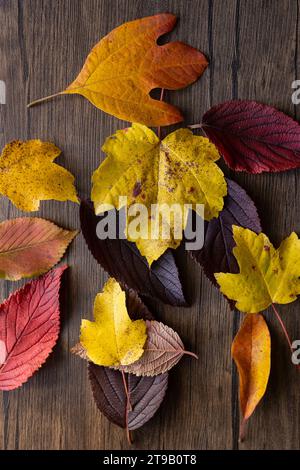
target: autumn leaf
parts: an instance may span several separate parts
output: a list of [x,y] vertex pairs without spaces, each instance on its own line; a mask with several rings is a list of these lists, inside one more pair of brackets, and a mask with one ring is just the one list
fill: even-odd
[[106,366],[110,366],[127,365],[138,360],[143,353],[143,349],[146,339],[146,325],[144,320],[131,321],[127,311],[125,294],[118,283],[113,279],[109,279],[103,289],[103,293],[97,295],[94,304],[94,311],[95,323],[87,320],[82,320],[80,342],[85,349],[90,360],[96,364]]
[[[145,204],[150,215],[152,205],[157,204],[161,209],[159,222],[160,230],[158,239],[153,238],[149,229],[146,237],[142,236],[135,241],[142,255],[146,257],[150,265],[164,253],[168,247],[175,248],[179,245],[182,238],[182,230],[177,237],[173,222],[177,214],[181,217],[177,223],[177,233],[179,228],[184,228],[187,218],[182,216],[185,204],[189,204],[197,210],[197,204],[204,204],[204,216],[207,221],[216,216],[223,207],[223,198],[227,193],[226,182],[222,172],[215,162],[220,157],[214,145],[206,138],[195,136],[187,129],[180,129],[168,135],[164,140],[160,141],[154,132],[146,127],[139,124],[133,124],[131,128],[120,130],[107,139],[102,149],[108,156],[94,173],[92,179],[93,185],[91,198],[94,203],[96,215],[104,212],[109,204],[119,210],[125,205],[119,200],[119,196],[126,196],[128,207],[135,203]],[[162,230],[167,226],[170,230],[170,236],[165,238]],[[176,209],[170,216],[167,208],[176,203]]]
[[248,313],[257,313],[265,309],[273,303],[286,304],[293,302],[300,293],[300,242],[297,235],[293,233],[283,241],[276,251],[266,235],[262,233],[258,235],[250,230],[234,226],[233,231],[236,246],[232,251],[238,263],[240,272],[237,274],[216,273],[215,276],[222,293],[230,299],[237,301],[236,306],[240,311]]
[[130,399],[131,409],[127,410],[127,397],[124,386],[121,372],[89,363],[89,378],[91,385],[94,399],[99,410],[113,423],[123,428],[127,426],[129,430],[134,430],[139,428],[151,419],[158,409],[164,398],[168,384],[168,375],[167,373],[154,377],[140,377],[130,374],[125,374],[125,379],[127,382],[128,392]]
[[[90,362],[88,365],[89,379],[94,399],[98,408],[110,421],[119,426],[126,429],[129,438],[129,431],[139,428],[147,422],[154,415],[164,399],[168,383],[168,372],[155,377],[139,377],[106,367],[98,366]],[[134,291],[126,290],[126,305],[129,315],[132,320],[140,319],[147,320],[152,320],[153,316]]]
[[0,277],[9,280],[15,281],[25,277],[30,277],[44,273],[53,267],[62,257],[69,244],[76,235],[78,231],[70,231],[62,229],[51,222],[40,218],[17,218],[0,223]]
[[232,347],[232,356],[237,366],[239,375],[239,385],[240,405],[243,418],[243,422],[241,428],[241,438],[243,438],[245,421],[249,418],[264,395],[267,387],[270,372],[271,356],[271,345],[270,334],[266,323],[262,315],[258,314],[247,314],[242,325],[233,342]]
[[[135,291],[131,289],[124,290],[126,301],[126,308],[129,316],[131,320],[137,320],[139,319],[148,320],[150,321],[155,319],[152,314],[148,308],[143,302]],[[73,346],[70,350],[70,352],[85,360],[89,360],[86,350],[80,342]]]
[[67,266],[61,266],[53,270],[36,280],[30,282],[14,293],[0,305],[0,390],[12,390],[20,386],[40,368],[51,352],[57,340],[60,328],[59,309],[59,293],[61,276]]
[[[186,301],[183,293],[178,271],[172,251],[168,250],[156,261],[155,260],[149,268],[147,261],[140,253],[135,244],[123,238],[120,238],[118,233],[115,238],[98,239],[96,232],[98,223],[103,219],[103,215],[97,216],[95,214],[93,204],[89,201],[82,201],[80,207],[80,216],[82,233],[90,251],[94,257],[111,277],[142,295],[150,296],[168,304],[179,306],[186,306]],[[116,224],[118,222],[119,213],[115,211]]]
[[232,226],[235,225],[250,229],[257,233],[261,232],[261,226],[259,217],[254,203],[244,190],[236,182],[226,178],[228,194],[224,199],[224,206],[218,217],[206,222],[204,244],[202,250],[190,250],[191,257],[203,266],[204,272],[213,284],[218,286],[214,274],[215,272],[238,273],[239,271],[237,262],[232,252],[235,243],[233,237]]
[[[112,31],[97,43],[88,56],[82,69],[75,81],[65,90],[56,95],[73,94],[81,94],[97,107],[106,112],[126,121],[139,122],[149,126],[160,126],[172,124],[182,121],[182,115],[178,109],[162,101],[152,99],[149,94],[152,89],[159,88],[174,90],[185,87],[195,81],[203,72],[208,64],[204,55],[195,49],[180,42],[173,42],[159,47],[156,42],[160,36],[171,31],[175,27],[176,17],[171,14],[165,13],[125,23]],[[33,102],[29,106],[56,96],[52,96]]]
[[272,107],[253,101],[234,100],[217,105],[210,109],[203,117],[201,127],[223,156],[228,166],[236,171],[246,171],[250,173],[275,172],[298,168],[300,164],[300,127],[298,123],[288,116]]
[[184,354],[187,354],[197,358],[196,354],[185,351],[184,346],[178,334],[174,330],[160,322],[154,321],[146,321],[147,327],[147,340],[144,349],[144,353],[139,360],[129,365],[122,367],[123,371],[140,376],[154,376],[164,373],[168,371],[177,364]]
[[39,209],[40,201],[54,199],[60,201],[69,201],[78,202],[74,185],[74,178],[72,174],[62,167],[53,162],[60,155],[61,151],[51,143],[43,142],[39,140],[30,140],[25,142],[19,141],[14,141],[6,145],[3,150],[0,160],[0,193],[8,197],[17,208],[24,211],[36,211]]
[[76,343],[70,350],[71,353],[76,355],[82,359],[89,361],[87,360],[89,360],[86,349],[84,348],[80,342],[78,343]]

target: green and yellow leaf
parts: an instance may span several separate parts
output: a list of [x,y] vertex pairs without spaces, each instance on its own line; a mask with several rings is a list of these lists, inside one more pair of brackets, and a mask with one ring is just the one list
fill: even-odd
[[243,312],[252,313],[257,313],[265,309],[273,303],[286,304],[293,302],[300,293],[300,241],[297,235],[293,233],[283,241],[277,251],[273,246],[266,235],[262,233],[258,235],[250,230],[237,226],[233,226],[233,232],[236,245],[233,250],[234,255],[239,265],[240,273],[236,274],[215,273],[215,277],[220,287],[222,293],[228,298],[236,301],[236,308]]
[[[94,173],[92,179],[93,185],[91,197],[94,203],[96,214],[102,213],[109,204],[118,209],[126,205],[119,200],[120,196],[126,196],[128,208],[134,203],[142,204],[146,206],[150,215],[152,205],[158,204],[161,210],[160,214],[156,218],[160,228],[158,240],[150,237],[150,231],[135,241],[142,255],[146,256],[149,264],[160,257],[163,252],[169,247],[174,248],[178,246],[182,238],[182,231],[185,226],[187,213],[184,213],[184,205],[190,204],[192,208],[197,209],[196,204],[204,204],[204,216],[206,220],[217,217],[223,206],[223,199],[227,191],[226,181],[222,172],[215,162],[219,158],[219,154],[215,146],[206,138],[193,135],[189,129],[180,129],[170,134],[161,141],[153,131],[141,124],[134,124],[129,128],[118,131],[107,139],[102,149],[108,156]],[[180,229],[174,233],[174,219],[180,220],[182,213]],[[163,236],[163,229],[169,229],[170,236]],[[169,219],[169,209],[172,204],[174,209]]]

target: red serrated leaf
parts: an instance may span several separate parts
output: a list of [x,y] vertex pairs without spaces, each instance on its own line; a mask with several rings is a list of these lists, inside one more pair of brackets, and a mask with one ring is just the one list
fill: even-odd
[[77,234],[77,231],[69,231],[62,228],[47,220],[35,217],[31,218],[25,217],[5,221],[0,223],[0,277],[10,280],[18,280],[24,277],[30,277],[42,274],[46,272],[54,266],[62,257],[69,244]]
[[234,100],[212,107],[203,117],[201,127],[223,156],[228,166],[237,171],[246,171],[250,173],[275,172],[296,168],[300,166],[300,125],[290,117],[272,107],[253,101]]
[[22,385],[43,364],[53,348],[57,340],[60,328],[59,309],[59,292],[61,275],[68,266],[64,265],[49,272],[39,279],[30,282],[20,289],[11,294],[9,298],[0,305],[0,390],[12,390]]

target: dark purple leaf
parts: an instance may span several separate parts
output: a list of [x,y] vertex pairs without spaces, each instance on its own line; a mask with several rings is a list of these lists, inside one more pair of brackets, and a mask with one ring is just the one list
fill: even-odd
[[95,215],[92,202],[88,201],[82,201],[80,208],[81,229],[88,247],[92,254],[110,276],[114,277],[117,281],[138,292],[139,294],[149,296],[160,300],[165,303],[177,306],[185,306],[186,302],[184,297],[178,272],[172,252],[168,250],[149,268],[147,261],[140,253],[135,244],[123,239],[110,239],[100,240],[96,234],[96,229],[97,223],[104,217]]
[[233,100],[212,107],[203,117],[201,127],[209,138],[217,147],[229,167],[237,171],[246,171],[250,173],[275,172],[296,168],[300,166],[300,125],[290,117],[274,108],[254,101]]
[[[88,364],[89,378],[91,385],[94,399],[99,410],[111,421],[122,428],[126,428],[126,412],[127,400],[121,372],[90,363]],[[128,412],[128,429],[133,430],[143,426],[146,422],[152,418],[162,402],[165,395],[168,383],[168,374],[166,373],[153,377],[140,377],[130,374],[125,374],[132,410]]]
[[239,271],[236,260],[232,253],[232,250],[235,244],[232,231],[232,225],[238,225],[258,233],[262,230],[259,217],[255,206],[253,202],[244,190],[236,183],[231,180],[227,179],[228,193],[224,200],[224,208],[220,213],[218,218],[211,219],[205,226],[205,234],[204,245],[201,250],[194,251],[190,251],[191,256],[203,266],[205,273],[212,283],[217,286],[214,273],[219,272],[223,272],[238,273]]

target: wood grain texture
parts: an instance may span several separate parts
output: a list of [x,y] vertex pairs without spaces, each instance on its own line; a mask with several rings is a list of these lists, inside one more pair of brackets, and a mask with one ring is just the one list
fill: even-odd
[[[142,0],[0,0],[0,79],[7,83],[7,105],[0,105],[0,146],[13,139],[39,138],[55,142],[64,152],[58,162],[74,173],[81,198],[89,197],[91,173],[103,158],[100,148],[105,138],[125,124],[100,111],[79,96],[65,96],[28,110],[25,106],[27,102],[65,88],[77,75],[92,45],[116,26],[126,21],[160,12],[170,11],[180,17],[177,28],[169,37],[182,40],[200,49],[209,57],[210,66],[198,82],[184,90],[165,94],[167,98],[184,110],[187,124],[199,122],[203,113],[212,105],[233,98],[255,99],[276,106],[295,117],[300,117],[300,111],[291,102],[291,82],[300,77],[299,8],[297,0],[154,0],[146,2]],[[227,303],[209,282],[195,263],[181,255],[179,259],[192,304],[190,308],[170,308],[158,303],[154,305],[156,317],[178,331],[186,347],[199,355],[198,362],[185,357],[171,373],[167,399],[157,415],[136,434],[135,449],[296,449],[300,447],[300,374],[291,364],[286,343],[271,313],[268,317],[271,327],[273,351],[271,381],[268,393],[249,423],[247,439],[243,444],[238,444],[238,423],[237,374],[230,357],[231,342],[239,326],[239,314],[230,311]],[[89,253],[80,234],[69,249],[67,257],[70,268],[65,276],[62,297],[62,330],[58,345],[44,367],[26,384],[16,391],[0,394],[0,449],[127,449],[124,432],[113,425],[97,412],[88,382],[85,362],[68,353],[69,348],[77,342],[81,318],[91,316],[94,297],[102,287],[106,276]],[[226,169],[226,174],[244,187],[257,204],[262,216],[264,230],[276,244],[293,230],[300,233],[299,170],[270,175],[254,175],[236,174]],[[70,229],[79,229],[79,207],[72,203],[44,202],[38,215]],[[281,308],[293,339],[300,336],[299,301]],[[0,211],[1,220],[23,215],[2,197]],[[0,282],[1,300],[23,283]]]

